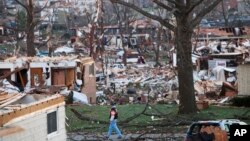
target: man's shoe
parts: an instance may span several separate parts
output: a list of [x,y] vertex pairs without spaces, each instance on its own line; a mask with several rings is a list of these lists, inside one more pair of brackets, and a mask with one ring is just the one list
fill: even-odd
[[118,136],[118,139],[122,139],[122,136]]

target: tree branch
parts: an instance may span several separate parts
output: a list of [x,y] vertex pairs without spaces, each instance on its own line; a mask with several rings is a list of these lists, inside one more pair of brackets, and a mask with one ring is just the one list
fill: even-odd
[[141,9],[137,6],[136,6],[133,4],[126,2],[125,2],[122,0],[109,0],[113,3],[116,3],[129,7],[145,16],[150,18],[159,22],[163,25],[169,29],[173,31],[175,30],[175,26],[171,24],[167,21],[162,18],[162,17],[151,14]]
[[192,28],[196,28],[194,27],[197,26],[205,15],[214,9],[221,1],[222,0],[216,0],[209,5],[201,10],[196,17],[192,20],[191,25]]
[[172,11],[173,9],[173,8],[165,4],[158,0],[153,0],[153,2],[157,4],[159,6],[169,11]]
[[24,4],[18,0],[15,0],[15,2],[16,2],[20,5],[26,10],[28,15],[31,15],[33,13],[30,13],[29,8],[28,9],[27,5]]
[[41,12],[42,11],[47,7],[48,1],[49,0],[47,0],[43,6],[44,7],[42,7],[38,10],[33,13],[37,13],[36,14]]
[[104,121],[96,119],[92,117],[85,116],[82,114],[81,114],[76,110],[72,108],[70,110],[75,114],[78,119],[83,120],[89,121],[93,121],[97,122],[97,121],[101,124],[109,124],[109,122],[108,121]]
[[166,0],[166,1],[171,3],[177,6],[182,7],[183,5],[179,3],[175,0]]
[[190,6],[187,7],[189,7],[186,13],[187,15],[194,10],[194,8],[201,4],[204,0],[198,0],[198,1],[193,3],[191,2],[190,1]]

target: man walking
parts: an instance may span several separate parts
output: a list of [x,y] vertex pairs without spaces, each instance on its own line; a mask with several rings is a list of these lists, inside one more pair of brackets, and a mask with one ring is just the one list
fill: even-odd
[[122,135],[118,127],[117,126],[118,113],[115,104],[113,107],[112,105],[112,109],[111,107],[109,118],[110,122],[107,138],[109,138],[112,133],[113,130],[113,128],[118,136],[118,139],[121,139],[122,137]]

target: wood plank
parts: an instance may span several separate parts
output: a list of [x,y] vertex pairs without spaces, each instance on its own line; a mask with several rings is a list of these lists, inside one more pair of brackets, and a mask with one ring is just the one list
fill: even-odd
[[9,95],[7,93],[5,94],[0,94],[0,99],[5,97]]
[[0,105],[0,109],[18,100],[25,96],[27,94],[18,94],[17,97],[16,97],[12,99],[7,102],[4,103]]
[[4,104],[5,103],[18,96],[17,94],[11,94],[10,97],[2,101],[0,101],[0,104]]
[[18,74],[20,78],[22,86],[25,87],[24,81],[20,71],[19,70]]
[[18,68],[13,71],[6,74],[0,77],[0,80],[4,79],[12,75],[13,74],[14,74],[21,71],[21,70],[26,69],[28,68],[24,67],[20,67],[22,68]]
[[0,96],[3,95],[5,95],[9,93],[7,92],[0,92]]
[[14,96],[16,94],[8,94],[4,95],[1,95],[0,97],[0,101],[3,101],[8,99]]

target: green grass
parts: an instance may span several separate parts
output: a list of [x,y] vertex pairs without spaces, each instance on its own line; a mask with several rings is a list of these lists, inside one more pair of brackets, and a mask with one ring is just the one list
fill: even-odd
[[[191,121],[201,120],[224,119],[236,118],[236,116],[240,116],[244,114],[245,117],[250,117],[250,112],[246,113],[248,111],[250,111],[250,108],[225,107],[211,106],[207,109],[200,112],[198,114],[181,116],[177,115],[178,107],[174,105],[157,104],[149,107],[146,111],[147,114],[165,114],[164,118],[173,121],[179,121],[185,119]],[[85,105],[81,106],[66,106],[66,114],[69,120],[66,122],[70,125],[66,128],[68,132],[80,131],[93,132],[102,132],[107,131],[108,125],[106,124],[99,124],[98,122],[90,121],[83,121],[78,119],[70,109],[72,108],[76,110],[83,115],[89,117],[103,121],[108,121],[109,115],[109,110],[110,106],[90,106]],[[122,121],[134,115],[143,111],[146,105],[118,105],[117,107],[119,114],[119,121]],[[143,125],[160,124],[166,121],[152,121],[151,116],[141,115],[139,117],[131,121],[127,125]],[[135,132],[141,130],[146,127],[127,126],[123,126],[122,129],[127,132]],[[155,127],[147,127],[151,129]],[[180,130],[177,127],[176,130]],[[245,121],[249,123],[250,121]],[[118,125],[119,127],[119,122]]]

